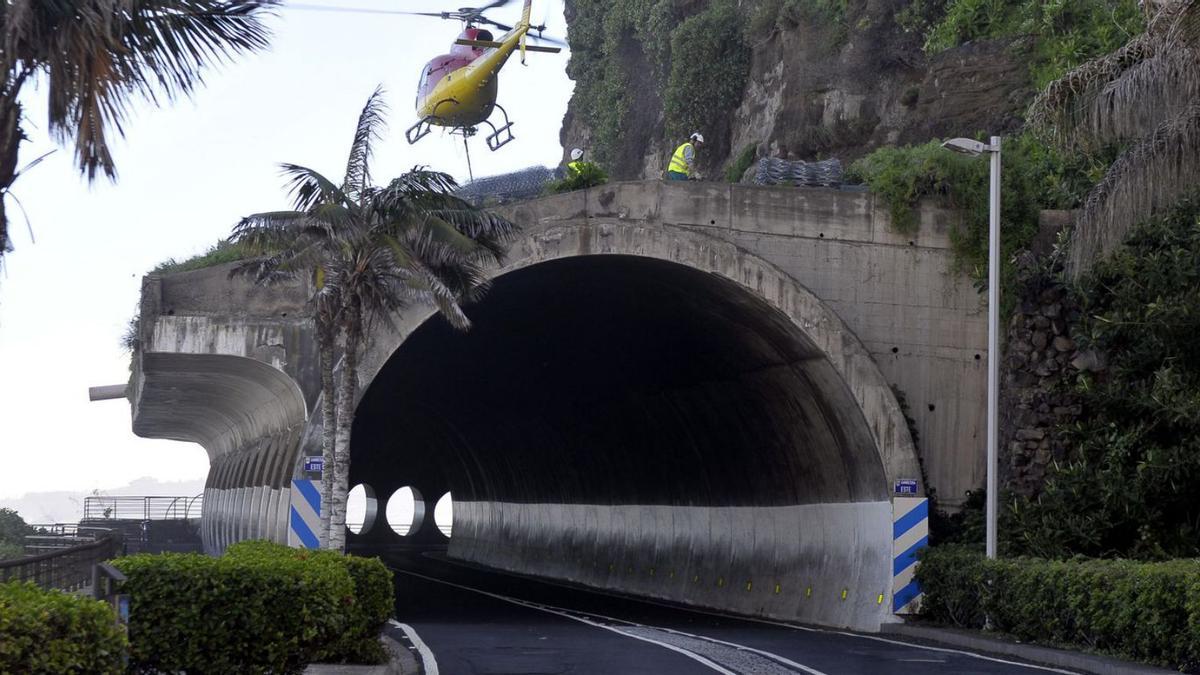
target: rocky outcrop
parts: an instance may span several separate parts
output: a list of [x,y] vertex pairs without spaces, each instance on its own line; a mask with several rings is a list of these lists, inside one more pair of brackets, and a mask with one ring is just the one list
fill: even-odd
[[[701,156],[701,170],[706,176],[717,177],[749,146],[758,154],[802,161],[838,157],[847,163],[883,145],[924,142],[936,137],[1009,132],[1021,125],[1021,115],[1034,94],[1029,77],[1029,45],[1020,40],[974,42],[929,57],[921,50],[920,37],[898,26],[895,15],[910,3],[903,0],[867,0],[848,3],[843,19],[791,16],[784,10],[776,21],[754,21],[764,2],[739,2],[748,26],[746,37],[752,51],[752,65],[739,105],[724,116],[729,121],[703,131],[710,141]],[[670,152],[681,139],[666,138],[662,91],[666,88],[664,70],[656,67],[633,31],[610,58],[625,74],[628,109],[609,173],[616,179],[658,178]],[[575,97],[567,111],[560,137],[565,149],[587,145],[594,139],[585,104]],[[710,0],[696,0],[674,6],[680,20],[711,5]],[[596,45],[604,36],[584,34],[572,23],[571,43]],[[582,0],[566,0],[568,22]]]

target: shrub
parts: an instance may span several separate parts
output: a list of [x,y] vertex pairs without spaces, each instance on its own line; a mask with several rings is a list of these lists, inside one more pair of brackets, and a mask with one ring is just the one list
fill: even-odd
[[163,275],[207,268],[227,263],[249,259],[260,253],[241,243],[234,243],[226,239],[220,239],[203,253],[181,261],[171,258],[156,265],[148,274],[155,275]]
[[746,145],[733,163],[729,165],[726,171],[726,178],[729,183],[739,183],[745,173],[755,161],[756,155],[756,147],[753,145]]
[[341,554],[331,551],[321,551],[293,548],[265,541],[247,541],[236,543],[227,549],[226,556],[239,557],[281,557],[293,560],[314,560],[343,567],[353,583],[353,602],[348,608],[349,615],[347,627],[337,640],[331,643],[318,655],[319,660],[327,662],[380,663],[386,658],[378,639],[382,626],[392,616],[395,599],[391,573],[378,558],[366,558]]
[[1098,372],[1079,371],[1066,381],[1083,408],[1078,420],[1063,430],[1071,448],[1067,458],[1051,467],[1045,487],[1035,499],[1017,500],[1010,510],[1016,520],[1011,542],[1019,551],[1045,557],[1063,557],[1075,554],[1155,559],[1200,556],[1200,432],[1200,290],[1200,199],[1190,199],[1140,225],[1108,259],[1098,262],[1074,289],[1081,316],[1070,332],[1080,351],[1105,355],[1106,366]]
[[1200,560],[1183,560],[1160,563],[1090,559],[1052,560],[1025,558],[989,560],[979,553],[955,546],[941,546],[925,550],[916,574],[925,591],[921,609],[922,616],[937,622],[978,629],[989,619],[995,628],[1022,640],[1087,648],[1194,672],[1200,664]]
[[31,583],[11,582],[0,584],[0,673],[53,674],[70,672],[85,673],[121,673],[124,668],[123,660],[127,647],[126,633],[118,624],[111,606],[106,603],[58,591],[41,589]]
[[751,51],[743,33],[744,17],[732,0],[716,0],[701,12],[686,19],[671,33],[671,66],[664,97],[664,112],[667,138],[686,138],[694,132],[702,129],[712,143],[718,143],[721,129],[727,129],[727,119],[740,103],[750,71]]
[[336,644],[351,624],[348,609],[354,604],[353,582],[344,566],[326,558],[303,559],[249,551],[242,554],[213,558],[197,554],[138,555],[120,559],[113,564],[129,577],[122,590],[130,595],[130,620],[131,664],[134,670],[197,673],[256,672],[298,672],[309,662],[320,659],[330,645]]
[[548,184],[548,192],[553,193],[563,193],[602,185],[608,182],[608,176],[599,166],[591,162],[582,162],[577,172],[569,172],[569,175],[561,180],[553,181]]

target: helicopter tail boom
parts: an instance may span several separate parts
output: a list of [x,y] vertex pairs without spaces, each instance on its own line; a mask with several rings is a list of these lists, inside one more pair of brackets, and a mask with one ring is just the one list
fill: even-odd
[[[480,48],[498,48],[503,47],[503,43],[494,41],[461,39],[457,39],[455,44]],[[526,50],[531,52],[552,53],[557,53],[561,52],[561,48],[553,47],[547,47],[535,45],[527,45]]]

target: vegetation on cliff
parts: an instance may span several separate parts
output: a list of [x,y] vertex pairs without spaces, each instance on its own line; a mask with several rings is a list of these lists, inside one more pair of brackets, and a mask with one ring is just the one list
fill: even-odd
[[1001,38],[1025,38],[1034,41],[1033,57],[1030,62],[1031,76],[1036,87],[1041,88],[1092,57],[1111,52],[1142,31],[1143,15],[1136,0],[960,0],[912,0],[897,15],[898,23],[907,30],[921,34],[926,53],[934,54],[974,40]]
[[[950,234],[958,270],[969,274],[981,286],[986,281],[989,183],[989,164],[985,158],[971,158],[942,149],[939,139],[917,146],[883,148],[852,164],[847,177],[864,183],[888,205],[894,229],[905,234],[915,232],[918,226],[915,208],[922,199],[936,199],[949,208],[962,209],[963,226]],[[1002,258],[1008,262],[1017,251],[1027,247],[1038,231],[1038,213],[1044,209],[1069,209],[1077,207],[1107,165],[1107,155],[1092,157],[1065,154],[1048,147],[1029,133],[1005,141],[1003,146],[1002,195]],[[1014,273],[1010,266],[1005,265],[1005,286]]]
[[[566,71],[576,82],[574,107],[581,112],[590,131],[593,155],[601,166],[612,168],[623,150],[639,158],[646,149],[624,147],[629,135],[629,114],[635,105],[653,106],[662,110],[665,123],[659,134],[682,139],[696,129],[704,129],[707,137],[719,138],[709,130],[724,127],[727,136],[728,119],[740,101],[749,75],[750,49],[744,37],[744,16],[732,0],[716,0],[689,16],[671,0],[574,0],[571,7],[569,37],[573,50]],[[642,72],[643,63],[649,63],[649,72]]]
[[1195,336],[1200,333],[1200,200],[1185,200],[1170,213],[1143,223],[1114,255],[1098,264],[1075,288],[1082,319],[1070,332],[1080,350],[1104,355],[1104,367],[1079,371],[1068,382],[1082,404],[1082,416],[1067,429],[1072,452],[1067,460],[1055,466],[1038,498],[1012,502],[1012,547],[1016,551],[1049,557],[1074,555],[1156,558],[1200,556],[1200,504],[1194,497],[1200,490],[1200,345]]

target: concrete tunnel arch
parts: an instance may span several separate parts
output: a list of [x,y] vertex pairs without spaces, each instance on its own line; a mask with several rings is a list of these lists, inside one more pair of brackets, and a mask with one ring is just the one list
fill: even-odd
[[[894,395],[866,349],[828,306],[781,270],[725,241],[671,226],[588,221],[548,223],[533,228],[512,248],[509,264],[496,272],[488,299],[470,310],[475,329],[462,335],[427,313],[408,317],[398,331],[377,335],[364,361],[364,387],[352,438],[351,484],[369,483],[379,495],[410,484],[433,496],[449,490],[455,495],[455,533],[449,544],[450,556],[492,567],[743,613],[873,630],[885,619],[891,585],[891,483],[920,475],[915,450]],[[404,539],[382,526],[349,538],[351,549],[385,552],[445,542],[430,524]]]

